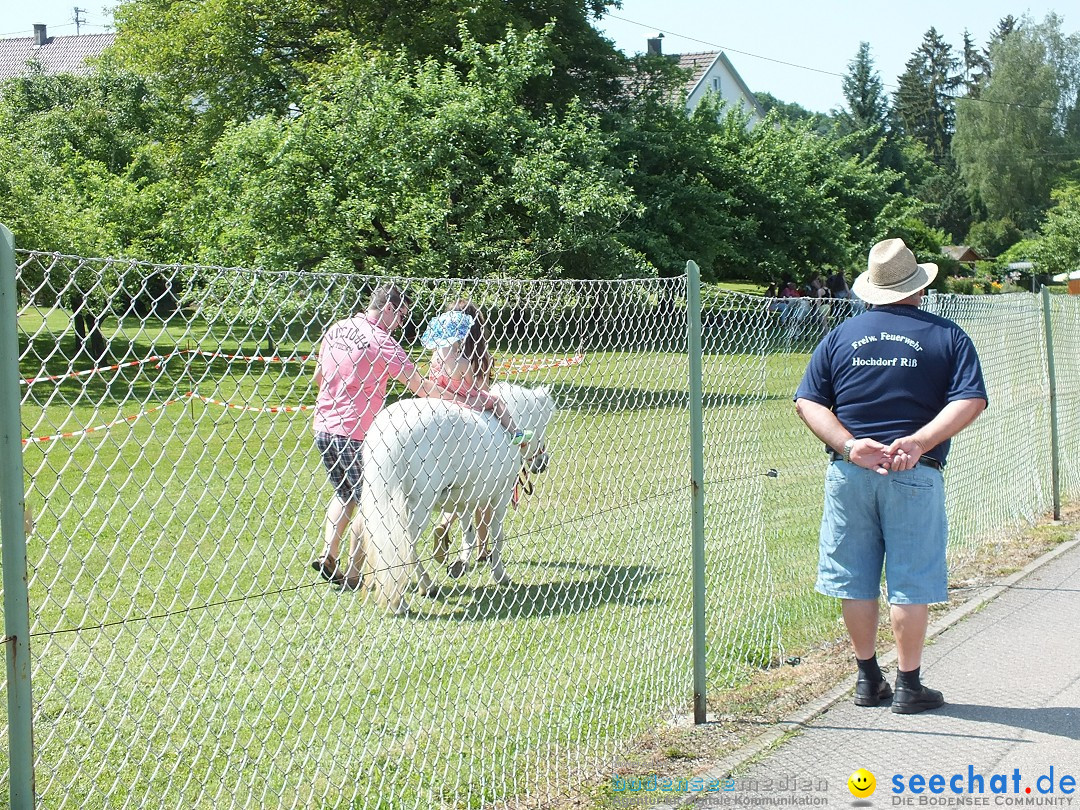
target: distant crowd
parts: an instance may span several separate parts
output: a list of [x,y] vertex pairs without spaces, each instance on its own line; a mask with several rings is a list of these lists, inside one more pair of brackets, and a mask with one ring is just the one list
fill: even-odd
[[787,277],[783,277],[780,281],[774,281],[768,286],[765,295],[770,298],[796,298],[805,297],[813,299],[829,298],[842,299],[853,299],[846,277],[842,270],[838,270],[823,280],[820,274],[815,274],[800,287],[796,282]]
[[865,310],[864,304],[851,290],[843,271],[838,270],[823,280],[821,274],[814,274],[801,286],[787,276],[770,284],[764,294],[772,300],[768,308],[779,315],[779,326],[784,328],[789,338],[810,333],[820,337],[827,333],[837,322]]

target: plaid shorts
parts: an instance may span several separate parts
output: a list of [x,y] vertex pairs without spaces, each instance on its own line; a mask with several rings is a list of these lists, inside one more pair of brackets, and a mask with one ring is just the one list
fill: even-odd
[[315,435],[315,442],[334,488],[339,498],[346,502],[359,503],[362,486],[362,442],[343,436],[318,432]]

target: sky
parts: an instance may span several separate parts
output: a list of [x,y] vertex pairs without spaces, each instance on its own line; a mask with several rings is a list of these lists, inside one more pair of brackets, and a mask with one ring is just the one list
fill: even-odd
[[[872,59],[888,94],[895,90],[897,77],[929,28],[934,26],[955,51],[961,51],[965,27],[981,48],[1000,19],[1009,14],[1018,17],[1028,14],[1039,23],[1053,10],[1063,18],[1063,30],[1069,34],[1080,31],[1080,15],[1075,1],[1047,3],[1000,0],[916,0],[886,4],[871,0],[748,0],[721,4],[715,0],[623,0],[621,9],[613,9],[597,26],[628,55],[645,50],[647,38],[662,31],[664,53],[723,50],[751,90],[768,92],[784,102],[795,102],[812,111],[825,112],[843,106],[842,80],[862,41],[870,42]],[[0,0],[0,36],[32,36],[34,23],[45,23],[51,35],[73,35],[76,31],[72,0]],[[82,33],[99,33],[110,29],[111,7],[84,1]]]
[[646,39],[662,31],[664,53],[723,50],[752,92],[767,92],[784,102],[795,102],[812,111],[825,112],[845,105],[841,83],[862,42],[869,42],[871,55],[887,94],[895,91],[897,81],[912,53],[918,48],[925,33],[933,26],[956,53],[962,54],[964,29],[969,30],[980,49],[999,20],[1009,14],[1019,18],[1027,13],[1039,23],[1053,10],[1063,19],[1062,31],[1070,34],[1080,29],[1080,18],[1075,1],[1054,3],[1014,2],[999,0],[913,0],[886,4],[873,0],[806,0],[778,2],[774,0],[747,0],[723,3],[703,0],[623,0],[621,10],[612,10],[598,26],[626,54],[646,51]]

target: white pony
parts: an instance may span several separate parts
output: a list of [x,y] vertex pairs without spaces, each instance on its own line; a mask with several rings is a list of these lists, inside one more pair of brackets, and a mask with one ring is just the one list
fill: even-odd
[[[399,614],[409,610],[403,595],[415,566],[421,592],[431,594],[436,590],[417,554],[417,545],[435,512],[443,511],[472,516],[477,508],[489,508],[493,516],[488,539],[493,580],[501,584],[509,581],[501,560],[502,526],[518,475],[526,458],[533,459],[535,469],[545,466],[544,433],[556,409],[554,401],[545,387],[531,389],[499,382],[490,391],[502,399],[519,429],[534,431],[525,457],[492,414],[434,398],[411,398],[393,403],[378,414],[363,442],[363,483],[360,505],[364,525],[363,552],[374,573],[374,583],[378,601]],[[469,526],[460,562],[465,563],[474,540]],[[352,570],[357,570],[359,561],[354,560]]]

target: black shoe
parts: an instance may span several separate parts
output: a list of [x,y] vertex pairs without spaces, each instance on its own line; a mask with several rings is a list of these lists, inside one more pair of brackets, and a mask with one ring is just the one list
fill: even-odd
[[892,706],[892,712],[902,714],[913,714],[938,708],[944,705],[945,701],[941,692],[922,685],[917,689],[910,689],[897,686]]
[[337,560],[329,556],[325,556],[315,560],[311,564],[312,568],[319,573],[322,578],[333,584],[339,584],[343,581],[344,577],[339,570]]
[[872,682],[861,677],[857,680],[854,699],[854,705],[868,707],[876,706],[881,702],[887,700],[892,697],[893,693],[889,683],[882,677],[878,682]]

